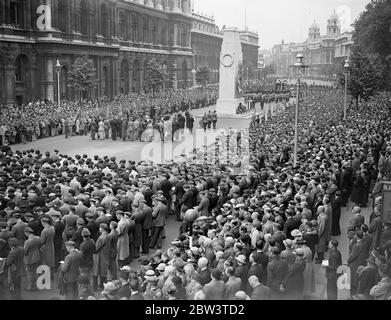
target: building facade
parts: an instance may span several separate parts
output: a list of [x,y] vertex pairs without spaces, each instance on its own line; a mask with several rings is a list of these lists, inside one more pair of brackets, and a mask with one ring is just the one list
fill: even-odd
[[[76,58],[82,54],[87,54],[93,61],[97,74],[98,84],[96,88],[85,96],[91,98],[138,92],[144,90],[144,74],[147,63],[151,58],[157,60],[164,75],[166,88],[184,88],[193,86],[192,69],[200,65],[207,65],[212,72],[210,82],[215,83],[219,80],[220,55],[222,40],[222,33],[216,25],[214,19],[193,13],[191,0],[5,0],[0,0],[0,103],[19,104],[43,98],[56,102],[58,93],[56,62],[58,58],[62,67],[59,76],[61,98],[69,100],[79,98],[78,93],[69,85],[68,78],[69,71]],[[254,52],[258,50],[258,35],[244,32],[242,41],[245,63],[251,60],[256,67],[257,57]]]
[[2,103],[23,103],[40,98],[55,100],[57,96],[57,77],[55,67],[56,59],[61,60],[62,70],[60,77],[60,91],[63,99],[72,99],[76,97],[74,90],[67,85],[67,74],[76,57],[84,53],[88,54],[94,63],[99,81],[97,88],[89,94],[92,98],[100,96],[111,96],[122,93],[137,92],[143,89],[144,72],[147,60],[155,58],[161,66],[166,65],[165,79],[167,87],[178,88],[191,86],[192,53],[191,42],[192,14],[190,0],[38,0],[32,1],[0,0],[0,98]]
[[340,22],[337,14],[334,12],[327,21],[327,31],[325,35],[321,35],[319,25],[315,22],[310,26],[307,40],[302,43],[292,43],[286,44],[282,43],[274,46],[272,50],[273,59],[272,60],[277,69],[278,76],[291,76],[293,71],[291,67],[296,61],[296,54],[301,53],[304,57],[304,62],[308,67],[306,70],[306,76],[317,77],[326,77],[331,78],[335,73],[339,72],[341,61],[345,60],[349,57],[352,44],[352,32],[345,32],[341,34]]

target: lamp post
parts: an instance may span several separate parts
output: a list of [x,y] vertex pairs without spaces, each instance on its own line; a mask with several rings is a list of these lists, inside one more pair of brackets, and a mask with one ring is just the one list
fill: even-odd
[[197,72],[195,68],[194,67],[191,71],[193,78],[193,86],[195,89],[196,85],[196,74]]
[[163,64],[162,68],[163,76],[163,91],[167,90],[166,89],[166,76],[167,68],[166,64]]
[[344,102],[344,121],[346,121],[347,117],[347,93],[348,81],[348,77],[350,73],[350,68],[349,61],[348,58],[345,62],[344,69],[345,81],[345,85]]
[[58,107],[60,107],[61,100],[60,91],[60,75],[62,66],[61,65],[59,59],[57,59],[56,62],[56,67],[55,65],[57,76],[57,89]]
[[298,130],[299,110],[300,88],[300,77],[308,66],[304,65],[303,61],[303,57],[304,58],[302,54],[298,54],[296,57],[296,62],[292,67],[297,76],[297,92],[296,101],[295,122],[295,128],[294,149],[294,166],[296,166],[298,161]]

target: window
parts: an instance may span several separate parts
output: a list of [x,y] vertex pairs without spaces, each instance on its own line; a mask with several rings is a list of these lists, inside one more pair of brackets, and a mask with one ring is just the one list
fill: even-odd
[[19,0],[11,0],[10,3],[10,23],[16,27],[22,27],[24,22],[24,4],[19,2]]
[[101,7],[101,35],[106,38],[107,36],[108,38],[108,13],[107,6],[104,4],[102,4]]
[[123,11],[122,10],[119,14],[119,37],[124,40],[126,39],[126,26],[125,15]]

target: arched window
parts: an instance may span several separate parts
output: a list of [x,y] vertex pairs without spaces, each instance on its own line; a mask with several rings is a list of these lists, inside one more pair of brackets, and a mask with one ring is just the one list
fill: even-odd
[[28,61],[27,57],[24,55],[19,55],[15,61],[15,73],[16,81],[19,82],[24,82],[26,79],[26,77]]
[[108,10],[106,4],[102,3],[100,7],[101,11],[101,35],[106,38],[107,36],[108,38]]
[[[80,18],[81,24],[80,29],[82,34],[85,35],[89,35],[89,13],[89,9],[87,0],[82,0],[80,6],[80,10],[81,20]],[[61,3],[65,3],[65,1],[60,1]]]
[[123,11],[122,10],[119,14],[119,35],[121,39],[126,40],[126,24],[125,15]]

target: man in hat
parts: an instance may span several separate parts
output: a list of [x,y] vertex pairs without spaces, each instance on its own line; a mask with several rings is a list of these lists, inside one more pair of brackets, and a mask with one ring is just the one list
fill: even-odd
[[10,250],[6,259],[6,267],[10,269],[11,281],[10,292],[12,300],[21,300],[22,284],[21,280],[24,273],[24,252],[23,247],[18,246],[18,242],[16,238],[13,237],[8,239],[8,243]]
[[166,223],[166,218],[168,215],[168,211],[167,206],[163,204],[161,198],[155,197],[153,201],[154,207],[154,209],[152,215],[154,220],[153,221],[153,230],[151,242],[149,248],[153,249],[155,246],[159,249],[161,249],[162,245],[163,230],[164,230]]
[[49,217],[45,217],[41,219],[41,223],[43,227],[40,238],[41,240],[41,263],[48,266],[52,271],[51,275],[53,275],[55,264],[55,253],[54,246],[55,228],[51,225],[51,221]]
[[158,284],[158,278],[153,270],[147,270],[144,277],[145,281],[143,285],[144,286],[144,292],[145,300],[155,300],[159,297],[157,297],[158,293],[157,282]]
[[82,231],[82,235],[83,241],[80,245],[80,249],[79,249],[82,254],[82,258],[80,264],[80,273],[88,275],[89,280],[90,279],[91,273],[93,266],[93,256],[95,252],[95,241],[90,237],[91,233],[90,232],[87,228],[83,228]]
[[24,230],[27,239],[24,244],[24,262],[26,266],[27,276],[27,291],[34,291],[38,290],[36,285],[36,281],[37,277],[36,270],[39,264],[41,259],[40,254],[41,242],[39,237],[34,235],[32,229],[28,227]]
[[83,219],[79,218],[77,218],[76,223],[77,228],[70,239],[71,241],[75,242],[76,248],[79,249],[80,245],[81,244],[83,240],[82,233],[84,226],[85,228],[85,223]]
[[53,242],[54,242],[55,260],[55,268],[57,269],[59,265],[59,262],[62,261],[64,253],[63,250],[63,234],[65,227],[61,220],[61,213],[59,212],[54,212],[51,216],[53,223],[54,228],[55,230],[55,234]]
[[224,298],[224,289],[225,291],[224,281],[220,279],[222,275],[220,270],[214,268],[211,272],[211,280],[209,283],[205,284],[203,290],[206,296],[206,300],[223,300]]
[[272,295],[272,299],[279,299],[283,290],[283,282],[285,278],[289,271],[288,263],[280,258],[280,250],[276,247],[271,247],[271,253],[270,260],[267,267],[267,287],[271,288]]
[[139,209],[142,210],[142,217],[143,215],[142,224],[142,242],[141,246],[143,255],[144,254],[148,254],[149,253],[149,249],[150,235],[153,225],[152,226],[153,219],[152,212],[152,208],[147,205],[145,199],[141,199],[139,202]]
[[111,239],[108,233],[108,226],[105,224],[101,224],[99,227],[100,236],[97,240],[95,247],[94,261],[93,280],[93,290],[97,292],[98,284],[98,278],[100,278],[100,288],[104,287],[103,285],[107,280],[109,260],[111,245]]
[[209,207],[210,205],[209,200],[207,196],[207,191],[205,190],[201,191],[200,192],[200,202],[197,208],[198,211],[200,216],[205,216],[205,217],[209,216]]
[[201,257],[198,261],[198,272],[200,279],[200,283],[203,287],[204,286],[211,281],[211,271],[208,267],[208,261],[205,257]]
[[337,288],[337,281],[338,277],[337,270],[342,264],[341,252],[337,249],[339,244],[337,240],[331,240],[328,245],[329,247],[329,257],[328,262],[326,265],[327,291],[327,300],[337,300],[338,289]]
[[367,260],[367,265],[359,270],[357,292],[353,299],[358,300],[370,300],[371,298],[369,293],[372,287],[378,283],[378,269],[375,262],[376,258],[372,255],[370,255]]
[[25,228],[29,225],[26,222],[22,221],[20,213],[17,213],[12,216],[12,217],[16,219],[16,224],[14,225],[13,226],[11,230],[11,236],[16,238],[18,241],[18,246],[24,247],[24,241],[25,243],[26,237],[24,232]]
[[73,241],[68,241],[64,243],[69,254],[65,257],[63,264],[62,262],[60,269],[62,273],[62,277],[64,286],[65,300],[76,300],[78,297],[78,280],[80,273],[80,263],[82,259],[83,254],[77,250]]
[[355,236],[356,243],[353,246],[352,250],[347,261],[349,266],[351,270],[351,296],[355,295],[357,290],[358,282],[358,278],[357,271],[358,267],[366,265],[366,257],[368,256],[367,251],[366,244],[363,240],[363,233],[361,230],[357,230]]

